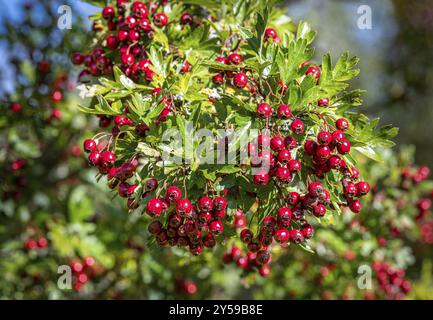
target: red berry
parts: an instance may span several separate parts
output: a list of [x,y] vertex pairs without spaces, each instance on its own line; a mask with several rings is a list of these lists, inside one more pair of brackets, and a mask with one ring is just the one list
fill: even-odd
[[269,27],[265,29],[264,37],[267,39],[270,38],[274,40],[278,37],[278,34],[275,29],[271,28],[269,28]]
[[279,244],[284,244],[288,242],[290,238],[290,234],[288,230],[286,229],[278,229],[275,233],[274,240],[275,238],[276,242],[281,243]]
[[168,23],[168,18],[166,14],[164,13],[158,13],[154,15],[153,20],[154,24],[158,27],[163,27],[167,25]]
[[328,145],[332,140],[332,136],[329,132],[325,131],[322,131],[318,133],[317,138],[317,142],[322,145]]
[[235,53],[231,53],[228,57],[228,61],[232,64],[233,64],[237,65],[241,63],[243,59],[242,58],[239,54]]
[[91,152],[95,150],[97,146],[95,141],[92,139],[86,139],[83,144],[83,149],[87,152]]
[[351,146],[350,142],[346,139],[344,139],[346,138],[342,139],[340,144],[337,147],[338,152],[343,155],[348,154],[350,152]]
[[268,184],[269,180],[269,175],[267,171],[263,170],[262,170],[256,174],[253,175],[253,181],[255,185],[261,185],[263,186]]
[[284,141],[286,148],[289,148],[287,149],[291,150],[297,147],[297,142],[295,138],[291,136],[286,136],[288,137],[285,137]]
[[182,197],[182,193],[179,187],[175,186],[171,186],[167,188],[166,193],[166,199],[170,202],[176,202]]
[[116,159],[115,155],[110,151],[105,151],[100,154],[100,158],[99,162],[102,167],[106,168],[110,168],[113,166]]
[[48,246],[48,240],[44,237],[40,237],[37,241],[37,246],[40,248],[44,248]]
[[370,191],[370,186],[367,182],[361,181],[357,183],[357,186],[358,196],[363,196],[369,193]]
[[290,180],[291,180],[292,176],[288,168],[282,167],[278,167],[276,170],[275,175],[277,178],[278,179],[286,182]]
[[324,190],[324,189],[323,185],[319,182],[313,182],[309,185],[308,190],[308,191],[311,197],[316,198],[323,194]]
[[338,130],[344,131],[348,129],[349,125],[347,120],[343,118],[339,118],[336,122],[336,126]]
[[291,159],[291,155],[290,151],[286,149],[282,149],[278,154],[277,158],[280,163],[287,164],[290,160]]
[[320,71],[319,67],[315,66],[310,66],[307,70],[305,74],[308,76],[309,75],[313,76],[314,77],[318,80],[319,80],[321,72]]
[[352,212],[357,213],[359,213],[361,210],[362,206],[360,201],[358,200],[354,200],[349,203],[349,208],[350,208]]
[[277,112],[278,119],[279,118],[284,119],[288,119],[292,117],[292,113],[290,108],[288,105],[282,104],[278,107]]
[[271,106],[269,104],[265,103],[262,103],[257,106],[257,116],[261,118],[269,118],[272,114],[273,110]]
[[189,215],[192,211],[193,208],[191,203],[189,199],[181,199],[176,202],[176,212],[182,216]]
[[198,206],[200,211],[205,212],[211,211],[213,207],[213,203],[211,198],[205,196],[199,199]]
[[279,136],[274,136],[271,140],[270,145],[271,148],[274,152],[278,152],[284,149],[285,146],[283,138]]
[[311,156],[315,154],[317,147],[317,143],[315,141],[311,140],[307,140],[304,145],[304,150],[307,155]]
[[224,210],[227,208],[227,200],[223,197],[217,197],[213,200],[213,204],[214,210],[215,210],[219,211]]
[[299,193],[295,192],[290,192],[287,198],[287,201],[289,205],[294,206],[297,204],[300,198],[300,197]]
[[104,7],[104,8],[102,12],[102,16],[105,18],[103,19],[109,20],[113,18],[115,13],[114,8],[111,6],[108,6]]
[[270,265],[264,265],[259,268],[259,272],[260,276],[264,277],[264,278],[268,277],[271,271],[270,267],[268,266]]
[[219,74],[221,73],[214,75],[212,78],[213,83],[218,84],[216,85],[220,85],[224,83],[224,78],[223,74]]
[[294,159],[293,159],[289,161],[288,167],[290,171],[292,174],[296,173],[300,171],[302,166],[301,167],[301,163],[298,160]]
[[304,239],[304,237],[301,231],[297,229],[292,229],[290,232],[290,241],[296,244],[297,244],[301,243]]
[[248,78],[246,74],[242,72],[236,73],[233,79],[233,85],[240,89],[242,89],[246,86],[248,82]]
[[358,192],[357,185],[353,184],[355,183],[348,182],[344,187],[344,193],[346,197],[351,198],[352,198],[356,196]]
[[181,25],[185,25],[187,24],[192,25],[193,21],[193,17],[188,13],[186,12],[182,14],[180,20]]
[[84,55],[81,55],[83,54],[77,52],[77,53],[72,54],[71,60],[74,65],[81,65],[84,61]]
[[319,217],[323,217],[326,213],[326,207],[322,204],[317,204],[317,205],[313,207],[313,212],[314,216]]
[[299,119],[295,119],[291,124],[290,128],[294,134],[298,135],[302,133],[303,133],[305,127],[303,121]]
[[283,207],[279,209],[277,213],[277,218],[278,224],[282,226],[287,227],[291,224],[290,223],[292,216],[292,212],[290,208],[287,207]]
[[329,102],[330,104],[329,98],[323,98],[319,99],[317,104],[318,104],[319,107],[325,107],[329,106]]
[[326,161],[330,156],[331,152],[330,148],[326,145],[319,145],[316,150],[315,154],[320,161]]
[[314,233],[314,229],[310,224],[306,224],[302,226],[301,231],[302,235],[307,239],[311,239],[313,237]]
[[219,220],[214,220],[210,222],[209,227],[209,231],[214,234],[221,234],[223,231],[223,225],[221,221]]
[[332,155],[328,160],[328,164],[331,169],[339,170],[341,166],[341,158],[337,155]]
[[159,199],[155,198],[151,198],[147,203],[147,213],[151,216],[158,216],[162,213],[163,209],[163,202]]
[[332,133],[332,143],[336,145],[339,145],[345,137],[343,132],[339,130],[337,130]]
[[130,66],[134,64],[135,60],[135,57],[131,54],[126,54],[126,53],[121,55],[121,63],[124,65]]
[[240,234],[240,238],[242,242],[247,244],[251,242],[253,238],[253,233],[248,229],[243,229]]
[[256,261],[259,265],[263,265],[267,264],[270,260],[270,253],[266,250],[260,250],[257,254]]
[[93,166],[97,166],[99,164],[100,160],[100,154],[96,151],[92,151],[88,157],[89,164]]

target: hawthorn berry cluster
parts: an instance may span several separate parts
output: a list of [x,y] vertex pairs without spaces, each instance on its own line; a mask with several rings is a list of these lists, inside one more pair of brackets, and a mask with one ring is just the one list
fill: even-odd
[[47,247],[48,247],[49,243],[46,237],[42,236],[41,236],[37,238],[29,238],[25,240],[24,247],[27,251],[31,251],[37,249],[43,249]]
[[[120,0],[113,6],[107,6],[102,9],[102,15],[108,32],[104,39],[104,47],[97,47],[90,54],[85,54],[78,52],[73,54],[71,58],[72,62],[76,65],[82,65],[86,68],[81,71],[79,78],[83,79],[88,75],[96,76],[105,75],[111,75],[113,71],[113,65],[119,63],[122,71],[129,77],[135,80],[142,80],[147,83],[151,81],[154,73],[150,67],[151,62],[147,57],[147,53],[146,49],[148,44],[154,38],[154,28],[162,28],[168,24],[168,16],[163,12],[157,12],[160,7],[164,5],[164,1],[160,2],[151,2],[149,6],[141,1],[135,1],[131,4],[128,0]],[[180,25],[192,25],[193,21],[192,16],[185,12],[180,19]],[[103,31],[104,27],[99,23],[94,23],[93,28],[95,32]],[[187,72],[189,68],[188,62],[186,60],[182,71]]]
[[93,278],[98,276],[104,272],[102,265],[98,264],[94,258],[90,256],[87,256],[82,259],[73,259],[68,263],[73,273],[73,287],[74,291],[78,292],[82,290],[85,285]]
[[188,246],[191,253],[195,255],[200,255],[204,248],[213,248],[216,244],[218,240],[222,240],[222,235],[224,228],[224,218],[226,217],[227,201],[224,197],[219,196],[212,198],[205,196],[198,199],[194,207],[190,199],[182,197],[182,192],[178,186],[168,186],[165,197],[159,198],[152,198],[147,202],[146,213],[152,217],[160,217],[161,214],[171,212],[167,217],[168,224],[166,229],[160,220],[155,220],[150,223],[148,227],[150,233],[155,236],[157,242],[160,246],[164,246],[168,245],[173,246],[177,245],[183,247]]
[[393,299],[398,300],[402,299],[410,292],[411,288],[410,282],[405,278],[405,270],[401,269],[394,268],[387,263],[382,261],[378,261],[373,264],[373,268],[376,273],[377,280],[381,289],[385,295],[387,299]]
[[270,274],[271,270],[270,265],[271,257],[268,251],[264,247],[261,251],[255,252],[247,251],[245,255],[240,247],[233,245],[230,251],[224,253],[223,260],[224,264],[235,263],[237,267],[241,268],[242,270],[249,271],[257,269],[259,273],[262,277],[266,277]]

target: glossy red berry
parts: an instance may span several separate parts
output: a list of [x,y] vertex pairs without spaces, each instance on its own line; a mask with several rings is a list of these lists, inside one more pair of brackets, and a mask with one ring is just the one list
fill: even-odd
[[330,133],[326,131],[322,131],[318,133],[317,138],[317,142],[322,145],[327,145],[332,142],[332,137],[331,133]]
[[311,156],[315,154],[317,147],[317,143],[315,141],[311,140],[307,140],[304,145],[304,150],[307,155]]
[[223,225],[221,221],[219,220],[214,220],[210,222],[209,227],[209,231],[214,234],[221,234],[223,231]]
[[295,138],[291,136],[286,136],[284,140],[284,143],[287,149],[292,150],[297,147],[297,142]]
[[259,265],[263,265],[267,264],[270,260],[270,253],[266,250],[259,250],[261,251],[257,252],[256,261]]
[[356,196],[358,192],[357,185],[351,182],[348,182],[344,187],[344,193],[346,197],[351,198],[355,197]]
[[250,229],[245,229],[241,231],[240,235],[240,239],[243,243],[247,244],[251,242],[253,238],[253,234]]
[[134,55],[125,53],[121,55],[121,62],[123,65],[130,66],[134,64],[135,60],[135,59]]
[[285,146],[283,138],[280,136],[273,136],[270,142],[270,146],[271,148],[274,152],[278,152],[284,149]]
[[319,217],[323,217],[326,213],[326,207],[322,204],[318,204],[313,207],[313,212],[314,216]]
[[287,227],[291,224],[290,223],[292,216],[292,211],[290,208],[286,207],[281,207],[283,208],[278,209],[277,216],[277,220],[278,224],[283,225],[281,226]]
[[318,100],[317,105],[320,107],[328,107],[330,102],[329,99],[330,98],[322,98]]
[[321,72],[320,71],[319,67],[315,66],[310,66],[305,73],[307,76],[310,75],[314,77],[318,80],[319,80]]
[[295,159],[293,159],[289,161],[288,166],[289,169],[292,174],[294,174],[300,171],[302,167],[300,161]]
[[337,147],[338,152],[343,155],[348,154],[350,152],[351,146],[350,142],[346,139],[344,139],[346,138],[342,139],[340,144]]
[[228,60],[230,63],[231,64],[237,65],[241,63],[243,59],[242,58],[239,54],[235,53],[231,53],[228,57]]
[[71,60],[74,65],[81,65],[84,61],[84,55],[80,54],[82,53],[76,52],[78,53],[73,53],[71,57]]
[[326,145],[319,145],[316,150],[315,154],[317,158],[321,161],[326,161],[330,156],[331,152],[330,148]]
[[116,158],[114,154],[110,151],[105,151],[100,154],[100,158],[99,162],[102,167],[107,168],[111,168],[116,160]]
[[349,207],[351,211],[355,213],[359,213],[361,211],[362,207],[361,202],[358,200],[354,200],[349,203]]
[[288,230],[286,229],[278,229],[275,233],[274,237],[275,241],[281,244],[284,244],[288,242],[290,238],[290,234]]
[[227,207],[227,200],[223,197],[216,197],[213,201],[213,205],[214,209],[218,211],[225,210]]
[[176,202],[182,197],[182,193],[179,187],[175,186],[169,186],[166,191],[166,199],[170,202]]
[[153,20],[154,24],[158,27],[163,27],[167,25],[168,23],[168,18],[166,14],[164,13],[158,13],[154,15]]
[[267,171],[263,170],[262,170],[257,173],[253,175],[253,181],[255,185],[259,185],[263,186],[268,184],[269,180],[269,175]]
[[283,119],[288,119],[292,117],[292,112],[289,106],[284,104],[282,104],[278,107],[277,112],[277,114],[278,118]]
[[248,82],[248,78],[246,74],[242,72],[238,72],[240,73],[236,73],[233,79],[233,85],[238,88],[241,89],[245,88]]
[[278,38],[278,34],[275,29],[269,27],[265,29],[265,31],[264,35],[265,39],[266,39],[270,38],[274,40]]
[[176,212],[182,216],[188,215],[192,212],[193,208],[193,207],[190,200],[188,199],[181,199],[176,202]]
[[291,123],[290,127],[292,131],[294,134],[298,135],[304,132],[305,126],[301,119],[296,119]]
[[187,12],[186,12],[182,14],[180,20],[180,24],[183,25],[192,25],[193,21],[193,17]]
[[90,165],[95,166],[99,165],[100,159],[100,153],[96,151],[92,151],[88,157],[88,161]]
[[302,234],[305,239],[311,239],[313,237],[314,233],[314,229],[310,224],[306,224],[302,226],[301,231]]
[[336,122],[336,126],[338,130],[344,131],[348,129],[349,128],[349,124],[347,120],[343,118],[339,118]]
[[271,106],[269,104],[265,103],[262,103],[257,106],[257,116],[261,118],[269,118],[272,114],[273,110]]
[[278,167],[275,172],[275,175],[279,180],[287,182],[290,180],[291,180],[292,176],[289,169],[284,167]]
[[102,12],[102,16],[105,18],[103,19],[109,20],[113,18],[115,13],[114,8],[111,6],[108,6],[104,7],[104,8]]
[[278,153],[277,157],[278,161],[283,164],[288,164],[291,159],[291,154],[289,150],[287,149],[283,149]]
[[147,203],[146,210],[147,208],[147,213],[151,216],[159,216],[162,212],[164,207],[163,202],[159,199],[155,198],[151,198]]
[[86,139],[83,144],[83,148],[85,152],[91,152],[95,150],[97,146],[96,142],[92,139]]
[[357,183],[357,186],[358,196],[363,196],[369,193],[370,191],[370,186],[367,182],[361,181]]
[[320,196],[324,192],[324,188],[322,184],[319,182],[312,182],[308,187],[308,191],[311,197],[316,198]]
[[290,232],[290,241],[294,243],[294,244],[298,244],[304,241],[304,237],[301,231],[297,229],[292,229]]
[[300,197],[299,193],[295,192],[290,192],[287,197],[287,203],[292,206],[296,206],[299,201]]
[[330,168],[335,170],[339,170],[341,166],[341,158],[337,155],[332,155],[328,160],[328,164]]

